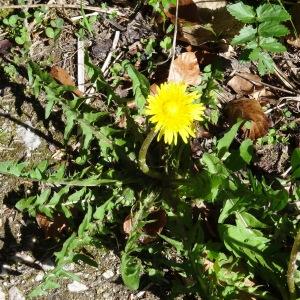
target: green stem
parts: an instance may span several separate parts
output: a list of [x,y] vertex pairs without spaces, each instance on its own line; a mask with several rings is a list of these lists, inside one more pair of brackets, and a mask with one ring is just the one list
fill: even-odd
[[141,171],[148,176],[154,178],[158,179],[162,179],[162,175],[160,173],[150,169],[147,164],[146,159],[147,154],[149,146],[157,134],[154,129],[152,129],[147,136],[142,145],[139,154],[139,166]]
[[290,299],[292,300],[296,299],[295,279],[296,278],[294,278],[297,267],[296,265],[297,255],[300,249],[300,229],[299,229],[295,238],[293,246],[291,252],[290,259],[288,264],[287,279],[288,288],[290,293]]

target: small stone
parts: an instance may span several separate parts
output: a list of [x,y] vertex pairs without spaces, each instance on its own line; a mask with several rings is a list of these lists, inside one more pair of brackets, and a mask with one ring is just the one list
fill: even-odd
[[73,271],[75,268],[75,264],[74,263],[70,263],[70,264],[64,266],[63,269],[67,271]]
[[137,293],[136,296],[137,299],[141,298],[145,295],[146,291],[141,291]]
[[18,252],[20,253],[16,253],[15,257],[14,257],[16,261],[24,262],[28,263],[32,263],[34,262],[34,258],[27,254],[23,252]]
[[47,259],[47,260],[38,263],[42,268],[45,271],[49,271],[54,269],[55,267],[53,261],[51,259]]
[[75,281],[71,282],[73,283],[68,284],[68,290],[71,292],[79,293],[84,291],[88,290],[88,287],[85,285],[79,282]]
[[114,275],[114,274],[113,270],[109,270],[105,271],[102,275],[105,279],[109,279],[113,277]]
[[44,275],[44,273],[42,272],[40,272],[36,275],[35,280],[35,281],[39,282],[40,281],[43,279]]
[[6,299],[5,294],[1,287],[0,288],[0,300],[5,300]]
[[25,298],[23,294],[21,292],[17,287],[13,287],[9,289],[8,294],[8,299],[11,300],[25,300]]

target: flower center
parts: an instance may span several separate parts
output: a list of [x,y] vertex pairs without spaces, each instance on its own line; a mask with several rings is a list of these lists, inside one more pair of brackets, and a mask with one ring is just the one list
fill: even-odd
[[179,109],[178,105],[177,105],[173,102],[169,103],[168,102],[165,106],[164,110],[166,115],[168,115],[170,117],[176,117],[178,115]]

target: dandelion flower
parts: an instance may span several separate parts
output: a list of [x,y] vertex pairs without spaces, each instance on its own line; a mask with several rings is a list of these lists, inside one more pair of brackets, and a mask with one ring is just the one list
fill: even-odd
[[193,121],[196,120],[200,121],[203,119],[204,109],[205,109],[202,103],[194,103],[200,96],[198,92],[186,92],[187,85],[183,83],[171,82],[163,84],[157,88],[157,93],[154,95],[149,95],[146,110],[146,114],[150,116],[150,122],[155,123],[155,131],[159,132],[158,137],[159,141],[164,134],[164,139],[165,143],[172,144],[172,143],[177,144],[178,133],[186,144],[189,136],[195,137],[193,126]]

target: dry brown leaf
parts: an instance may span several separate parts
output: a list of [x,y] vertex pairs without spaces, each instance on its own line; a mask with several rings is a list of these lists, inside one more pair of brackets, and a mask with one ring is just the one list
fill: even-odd
[[[142,230],[143,234],[141,235],[140,239],[139,239],[141,243],[146,244],[151,242],[156,239],[157,235],[157,234],[161,233],[163,229],[167,222],[167,216],[165,211],[161,209],[159,209],[151,212],[148,216],[148,220],[152,220],[154,222],[148,223],[142,228]],[[132,229],[133,216],[132,215],[128,215],[125,219],[123,223],[123,231],[127,234],[129,235]]]
[[275,96],[273,92],[272,92],[268,89],[264,87],[264,88],[257,90],[252,93],[249,96],[251,99],[260,100],[261,104],[264,101],[271,101]]
[[150,94],[154,96],[157,92],[158,85],[155,83],[153,83],[150,87]]
[[252,121],[252,125],[250,129],[242,128],[244,132],[245,137],[249,138],[254,140],[267,134],[269,127],[269,120],[262,110],[260,103],[256,100],[243,99],[234,100],[229,102],[226,107],[226,113],[228,117],[229,122],[233,124],[237,121],[238,118],[244,119],[250,121]]
[[200,74],[200,70],[196,56],[194,52],[186,52],[181,54],[171,63],[171,64],[169,72],[168,81],[179,82],[185,82],[186,84],[195,85],[199,84],[201,81]]
[[295,38],[294,36],[290,35],[291,36],[287,38],[287,43],[295,47],[300,48],[300,35],[299,35]]
[[262,90],[263,86],[260,82],[261,82],[261,78],[257,75],[243,72],[244,73],[240,73],[241,76],[237,75],[234,76],[228,81],[227,85],[231,87],[237,94],[244,95],[248,95],[252,93],[257,90]]
[[[240,23],[231,16],[226,9],[227,1],[215,0],[217,1],[197,0],[179,0],[179,10],[178,14],[179,18],[178,23],[178,39],[187,42],[192,45],[199,46],[208,41],[214,41],[217,39],[228,39],[233,37],[238,32],[241,27]],[[176,9],[174,5],[170,6],[166,14],[174,24],[175,22],[175,13]]]
[[36,220],[38,225],[43,231],[45,235],[46,238],[49,238],[58,237],[62,235],[63,231],[68,230],[69,226],[67,224],[67,220],[63,215],[59,214],[55,216],[54,216],[53,220],[51,220],[46,216],[42,214],[38,213],[36,216]]
[[[62,84],[68,86],[74,86],[75,88],[76,84],[75,83],[69,74],[65,69],[55,66],[53,66],[50,71],[50,75],[57,81]],[[79,97],[83,97],[83,93],[78,89],[74,89],[76,90],[71,91]]]

